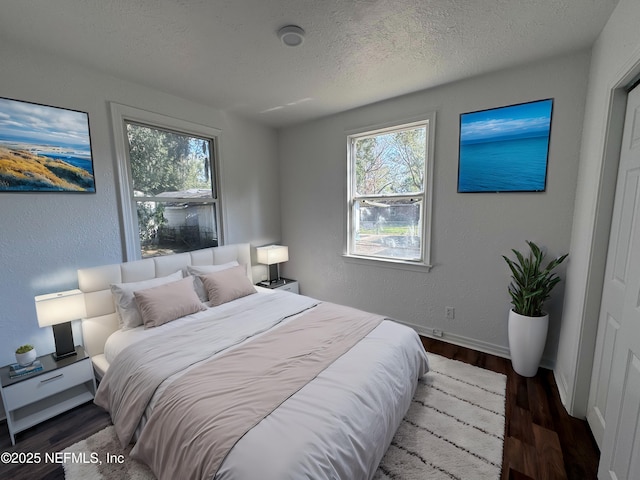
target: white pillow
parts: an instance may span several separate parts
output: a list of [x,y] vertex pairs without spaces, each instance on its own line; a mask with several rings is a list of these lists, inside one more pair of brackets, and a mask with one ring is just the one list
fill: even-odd
[[137,305],[144,323],[145,328],[155,327],[196,312],[206,310],[206,307],[202,304],[193,287],[193,283],[194,277],[190,276],[180,280],[162,285],[143,290],[139,290],[134,292]]
[[208,293],[199,276],[221,271],[234,267],[239,266],[238,262],[234,260],[223,264],[211,265],[187,266],[186,270],[188,275],[192,275],[195,277],[194,286],[195,291],[202,302],[205,302],[209,300]]
[[136,304],[134,293],[136,291],[150,288],[179,280],[183,278],[181,270],[164,277],[155,278],[143,281],[117,284],[111,284],[111,290],[119,317],[120,328],[125,330],[134,328],[143,324],[142,318]]

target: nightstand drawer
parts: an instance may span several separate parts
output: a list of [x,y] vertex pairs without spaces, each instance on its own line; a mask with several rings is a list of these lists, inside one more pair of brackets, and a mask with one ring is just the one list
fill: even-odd
[[44,398],[88,381],[93,381],[93,373],[89,358],[83,360],[53,371],[45,373],[13,385],[3,388],[6,402],[10,404],[12,409],[18,408],[31,403],[36,402]]
[[299,293],[299,285],[297,281],[296,282],[292,282],[284,285],[278,288],[279,291],[285,291],[297,294]]

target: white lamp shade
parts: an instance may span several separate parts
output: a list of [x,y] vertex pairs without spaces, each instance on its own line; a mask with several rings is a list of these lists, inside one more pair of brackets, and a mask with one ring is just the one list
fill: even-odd
[[287,246],[273,245],[263,247],[259,247],[256,249],[257,253],[257,261],[262,264],[270,265],[285,262],[289,259]]
[[39,326],[42,327],[63,323],[82,318],[86,316],[86,311],[84,295],[82,291],[77,289],[68,291],[37,296],[35,298],[36,311]]

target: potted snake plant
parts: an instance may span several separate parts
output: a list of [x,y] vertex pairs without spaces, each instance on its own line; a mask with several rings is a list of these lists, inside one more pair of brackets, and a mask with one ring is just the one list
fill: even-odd
[[536,375],[545,346],[548,328],[549,316],[543,309],[544,302],[548,299],[553,288],[560,282],[560,278],[552,271],[565,260],[568,254],[557,257],[543,266],[545,254],[534,242],[528,241],[529,251],[527,256],[512,248],[516,261],[502,255],[508,265],[512,275],[508,290],[511,297],[512,308],[509,313],[508,331],[510,354],[513,368],[519,374],[526,377],[531,377]]

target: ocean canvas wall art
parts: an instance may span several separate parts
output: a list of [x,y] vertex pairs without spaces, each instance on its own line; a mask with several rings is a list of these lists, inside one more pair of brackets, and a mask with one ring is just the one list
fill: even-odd
[[0,192],[95,192],[95,184],[89,127],[88,113],[5,98],[0,98]]
[[545,192],[553,105],[553,99],[545,99],[537,101],[460,114],[460,123],[458,192],[463,193],[486,192]]

